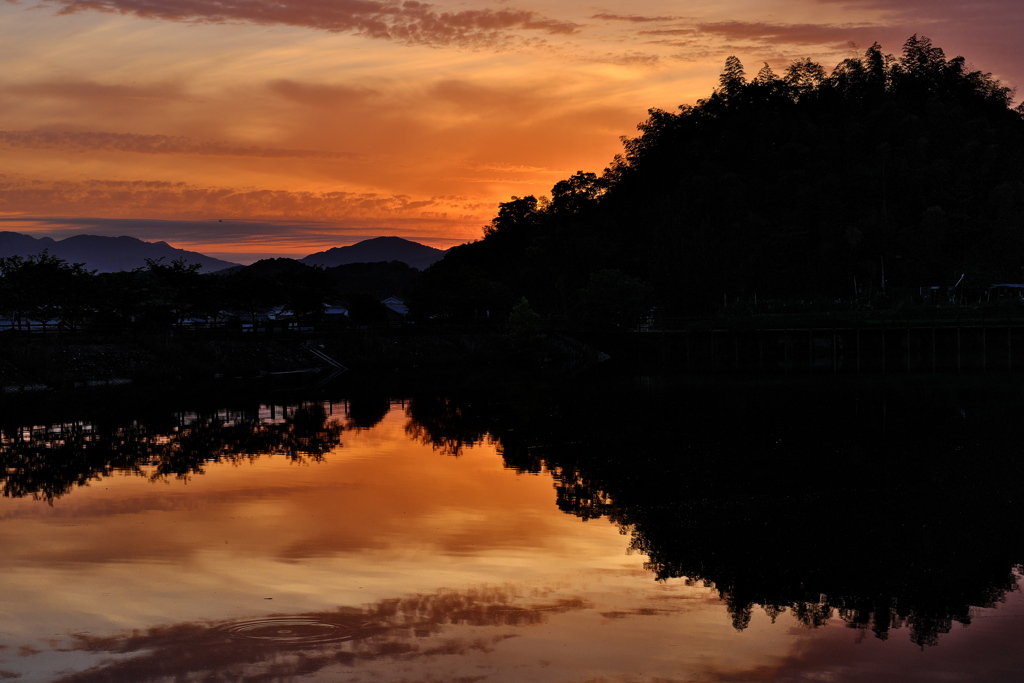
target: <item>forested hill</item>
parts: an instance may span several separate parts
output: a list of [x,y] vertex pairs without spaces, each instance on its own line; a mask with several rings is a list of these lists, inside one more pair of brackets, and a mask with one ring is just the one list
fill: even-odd
[[540,313],[624,314],[656,304],[671,312],[704,310],[728,300],[787,299],[882,301],[900,288],[964,281],[978,288],[994,282],[1024,282],[1024,120],[1020,109],[1011,108],[1012,91],[959,57],[949,59],[927,38],[913,36],[895,58],[875,43],[860,59],[847,59],[830,70],[806,59],[777,74],[766,65],[751,76],[737,57],[728,58],[717,89],[707,98],[673,112],[654,109],[602,175],[581,172],[553,186],[550,198],[516,197],[502,205],[481,240],[454,249],[422,278],[413,304],[434,315],[468,316],[507,309],[522,296]]

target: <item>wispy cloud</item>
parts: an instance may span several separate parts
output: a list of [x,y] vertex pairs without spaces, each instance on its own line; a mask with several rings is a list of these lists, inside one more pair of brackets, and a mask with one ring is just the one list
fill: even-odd
[[143,104],[164,105],[169,102],[182,101],[189,101],[193,99],[178,83],[153,83],[144,85],[106,84],[88,80],[51,80],[47,81],[8,84],[2,87],[4,92],[23,97],[44,98],[75,101],[83,105],[102,104],[106,105],[130,103],[134,105]]
[[681,17],[670,15],[652,16],[629,14],[618,14],[605,12],[596,14],[591,16],[592,19],[599,19],[609,21],[618,21],[636,23],[661,22],[678,20]]
[[[895,2],[888,0],[814,0],[819,4],[840,4],[847,7],[856,7],[881,9],[898,13],[920,16],[921,12],[936,12],[947,16],[951,12],[975,15],[980,9],[979,3],[966,0],[902,0]],[[1020,4],[1015,0],[987,0],[983,6],[986,14],[991,13],[1002,15],[1008,13],[1012,14],[1019,12]]]
[[267,86],[270,91],[286,99],[305,105],[338,107],[336,106],[362,102],[380,96],[380,91],[369,88],[330,84],[301,82],[291,79],[280,79],[269,82]]
[[694,28],[685,28],[667,27],[669,28],[649,29],[637,32],[640,35],[661,35],[684,36],[695,36],[700,34],[700,31]]
[[513,39],[512,32],[525,30],[549,34],[572,34],[579,30],[579,24],[545,17],[533,11],[512,9],[470,9],[453,12],[438,10],[435,5],[414,0],[395,1],[371,0],[43,0],[44,4],[58,8],[59,15],[93,11],[128,14],[145,18],[194,23],[249,23],[265,25],[279,24],[340,33],[351,33],[409,44],[474,46],[481,47],[500,45]]
[[0,210],[12,212],[38,212],[49,207],[67,215],[86,215],[129,216],[158,213],[187,217],[212,218],[234,216],[253,218],[335,218],[349,216],[370,216],[407,215],[435,205],[434,199],[415,199],[405,195],[350,192],[318,192],[249,188],[207,187],[178,182],[140,180],[136,181],[109,180],[59,181],[44,182],[0,175]]
[[567,175],[565,169],[556,169],[544,167],[527,165],[495,162],[468,165],[468,168],[475,171],[491,171],[521,173],[535,173],[561,175]]
[[867,35],[876,35],[881,32],[889,35],[891,28],[867,24],[850,25],[804,24],[778,24],[759,22],[726,21],[720,22],[696,24],[696,28],[702,33],[716,35],[729,40],[754,40],[770,42],[774,44],[828,45],[862,39]]
[[289,149],[255,146],[237,146],[219,142],[199,140],[183,136],[148,135],[104,132],[0,131],[0,148],[18,148],[81,151],[102,151],[147,154],[196,155],[273,158],[349,158],[356,155],[304,149]]
[[623,66],[628,66],[651,67],[658,65],[662,59],[660,55],[643,53],[632,51],[624,53],[615,53],[609,52],[592,58],[592,61]]

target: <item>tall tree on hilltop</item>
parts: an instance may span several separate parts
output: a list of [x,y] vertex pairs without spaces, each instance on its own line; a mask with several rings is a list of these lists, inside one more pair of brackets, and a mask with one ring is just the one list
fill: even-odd
[[825,81],[826,75],[824,68],[819,64],[807,58],[791,63],[786,71],[784,79],[793,98],[798,100],[803,96],[811,93]]
[[513,196],[510,201],[499,204],[498,214],[484,229],[485,237],[511,241],[518,241],[530,235],[536,226],[538,215],[538,199],[532,195],[523,197]]
[[740,60],[735,56],[729,56],[726,60],[724,69],[719,78],[720,85],[719,92],[726,102],[733,101],[742,93],[747,83],[743,66]]
[[911,74],[930,75],[939,73],[946,64],[944,51],[940,48],[933,45],[930,38],[923,36],[919,37],[915,34],[906,41],[902,50],[902,58],[900,62],[901,67]]
[[568,179],[557,182],[553,187],[549,211],[555,214],[578,214],[587,209],[592,207],[596,201],[604,192],[606,188],[606,184],[603,178],[598,177],[595,173],[579,171]]
[[877,90],[885,90],[889,72],[894,59],[891,55],[883,55],[880,45],[876,41],[868,48],[862,61],[866,72],[868,83]]

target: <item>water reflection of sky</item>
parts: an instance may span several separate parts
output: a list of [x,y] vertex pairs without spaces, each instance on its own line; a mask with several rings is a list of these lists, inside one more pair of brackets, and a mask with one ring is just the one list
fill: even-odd
[[641,556],[624,554],[628,539],[603,519],[585,522],[557,510],[551,478],[506,470],[494,445],[470,446],[454,459],[408,439],[405,412],[397,405],[376,428],[344,432],[342,443],[320,462],[296,463],[278,455],[237,463],[208,464],[203,475],[154,481],[141,474],[96,479],[49,504],[27,498],[0,499],[0,677],[21,681],[295,680],[354,681],[746,681],[1013,680],[1024,667],[1017,641],[1024,630],[1024,603],[1016,592],[996,609],[977,609],[970,627],[955,626],[936,647],[919,649],[897,630],[885,642],[836,622],[827,628],[808,630],[784,612],[774,623],[758,609],[748,629],[738,633],[714,590],[677,579],[655,583]]

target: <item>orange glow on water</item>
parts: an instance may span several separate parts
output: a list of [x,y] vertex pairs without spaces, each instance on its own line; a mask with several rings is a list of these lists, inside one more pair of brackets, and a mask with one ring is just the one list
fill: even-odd
[[[380,423],[369,429],[353,429],[341,404],[331,404],[321,433],[335,435],[321,461],[243,452],[237,460],[202,460],[202,473],[153,478],[153,468],[95,473],[86,486],[75,484],[50,504],[27,497],[0,498],[0,600],[4,618],[0,634],[0,676],[30,681],[258,679],[273,676],[305,681],[508,681],[695,680],[708,681],[845,680],[859,681],[1008,680],[1021,669],[1016,624],[1024,622],[1024,604],[1018,591],[996,607],[973,609],[970,628],[956,628],[936,647],[922,650],[902,633],[885,641],[835,619],[817,629],[802,628],[791,613],[773,620],[756,608],[746,629],[737,632],[715,589],[676,578],[655,582],[643,555],[626,555],[629,538],[603,517],[586,522],[559,509],[550,473],[526,474],[507,468],[495,444],[464,446],[456,457],[417,440],[419,432],[397,400]],[[262,424],[288,425],[280,408],[263,407]],[[189,430],[185,427],[155,438],[166,445]]]

